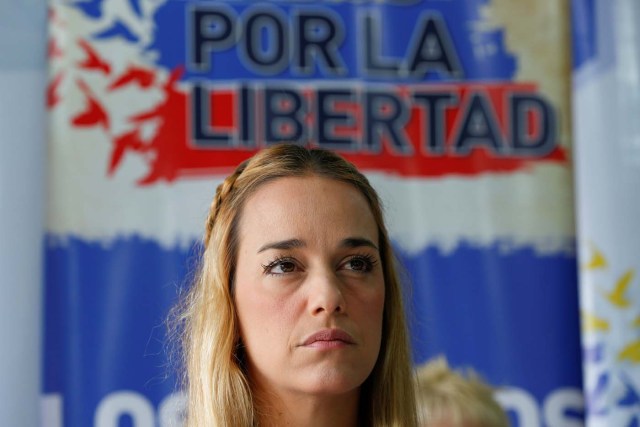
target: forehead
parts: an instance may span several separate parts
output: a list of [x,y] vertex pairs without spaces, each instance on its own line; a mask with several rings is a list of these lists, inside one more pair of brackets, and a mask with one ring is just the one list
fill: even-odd
[[240,222],[240,240],[260,238],[260,240],[294,238],[323,239],[359,236],[368,238],[378,244],[378,228],[370,208],[363,194],[352,184],[328,178],[316,176],[279,178],[262,185],[249,197],[244,206]]

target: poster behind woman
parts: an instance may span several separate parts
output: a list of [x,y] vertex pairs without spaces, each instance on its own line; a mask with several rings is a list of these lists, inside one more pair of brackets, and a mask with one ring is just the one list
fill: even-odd
[[581,378],[570,162],[568,92],[568,4],[538,1],[532,9],[505,1],[267,2],[131,1],[53,2],[50,14],[50,208],[48,221],[45,398],[51,409],[46,418],[67,426],[116,425],[123,416],[137,426],[165,425],[179,418],[183,400],[166,359],[164,319],[181,286],[188,285],[209,201],[222,176],[263,146],[286,141],[334,149],[366,173],[384,199],[394,245],[407,272],[415,363],[444,352],[453,365],[472,365],[491,382],[502,387],[500,398],[517,426],[557,425],[581,420]]

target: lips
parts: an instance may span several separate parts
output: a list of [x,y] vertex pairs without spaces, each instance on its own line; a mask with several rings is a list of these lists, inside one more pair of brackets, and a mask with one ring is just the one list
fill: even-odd
[[334,343],[335,344],[343,344],[348,345],[355,344],[355,341],[351,335],[344,331],[340,329],[325,329],[314,333],[305,339],[302,344],[304,346],[311,346]]

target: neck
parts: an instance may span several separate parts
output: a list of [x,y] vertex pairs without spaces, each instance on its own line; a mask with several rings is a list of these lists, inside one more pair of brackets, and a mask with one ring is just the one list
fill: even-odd
[[257,397],[257,405],[258,427],[288,426],[293,427],[299,426],[318,427],[354,427],[358,425],[358,403],[359,391],[355,390],[342,395],[319,396],[315,395],[291,396],[260,393]]

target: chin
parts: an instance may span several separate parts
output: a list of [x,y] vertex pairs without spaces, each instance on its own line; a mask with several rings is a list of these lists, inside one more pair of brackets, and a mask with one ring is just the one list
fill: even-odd
[[341,372],[340,370],[330,370],[316,373],[315,377],[309,384],[307,388],[310,394],[327,395],[341,395],[358,390],[367,378],[369,373],[361,373],[357,374]]

